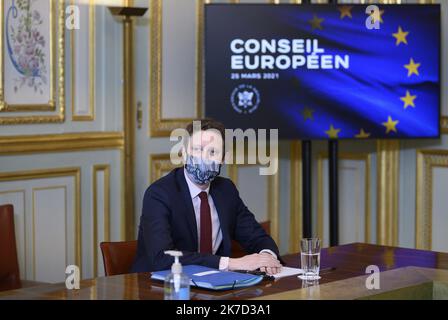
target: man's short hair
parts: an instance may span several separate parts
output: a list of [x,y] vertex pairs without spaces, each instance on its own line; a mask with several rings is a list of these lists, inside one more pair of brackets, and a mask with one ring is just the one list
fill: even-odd
[[218,130],[221,135],[223,144],[222,149],[222,153],[224,158],[225,150],[225,126],[220,122],[210,118],[205,118],[203,119],[198,119],[193,121],[187,125],[185,129],[188,133],[188,139],[185,139],[185,148],[187,148],[189,139],[192,137],[194,128],[192,123],[196,121],[200,122],[200,127],[201,131],[205,131],[209,129],[213,129]]

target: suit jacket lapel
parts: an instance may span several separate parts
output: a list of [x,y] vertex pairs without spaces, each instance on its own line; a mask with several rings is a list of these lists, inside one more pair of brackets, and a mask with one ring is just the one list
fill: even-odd
[[226,206],[225,205],[225,200],[222,196],[221,192],[217,189],[213,182],[212,183],[210,187],[210,195],[211,195],[219,218],[222,235],[223,239],[222,240],[222,246],[226,246],[228,242],[228,235],[227,218],[225,210]]
[[180,186],[182,195],[185,203],[186,213],[188,223],[190,228],[189,228],[192,233],[193,238],[195,242],[196,250],[198,249],[198,237],[197,224],[193,205],[192,200],[188,186],[184,175],[183,168],[179,168],[176,173],[176,177]]

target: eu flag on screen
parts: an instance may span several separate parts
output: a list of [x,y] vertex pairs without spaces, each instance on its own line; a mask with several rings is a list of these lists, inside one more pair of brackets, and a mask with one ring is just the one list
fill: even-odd
[[205,19],[205,90],[206,116],[222,121],[228,128],[252,128],[279,129],[279,138],[312,139],[419,138],[439,138],[440,109],[440,5],[378,5],[366,11],[368,5],[207,5]]

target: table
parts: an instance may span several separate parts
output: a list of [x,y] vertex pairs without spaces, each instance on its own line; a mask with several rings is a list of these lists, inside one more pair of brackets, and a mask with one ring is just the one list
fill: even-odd
[[[348,296],[343,284],[352,282],[354,277],[366,277],[366,267],[370,265],[377,265],[381,272],[392,270],[396,273],[385,272],[390,278],[396,279],[400,268],[412,266],[423,268],[441,269],[439,273],[444,272],[443,277],[448,276],[448,254],[429,251],[376,245],[360,243],[353,243],[322,249],[321,255],[321,269],[331,271],[323,271],[317,288],[326,289],[330,294],[326,294],[323,298],[357,298]],[[163,299],[163,282],[150,280],[150,273],[136,273],[91,279],[81,281],[79,290],[67,290],[64,283],[0,292],[0,299],[94,299],[129,299],[146,300]],[[302,289],[304,284],[296,275],[274,281],[264,281],[253,287],[230,291],[216,292],[191,287],[191,298],[196,300],[237,299],[286,299],[303,298],[302,294],[294,295],[289,294]],[[282,257],[286,264],[291,267],[300,267],[299,254],[290,254]],[[403,268],[402,279],[409,279],[408,275],[419,269]]]

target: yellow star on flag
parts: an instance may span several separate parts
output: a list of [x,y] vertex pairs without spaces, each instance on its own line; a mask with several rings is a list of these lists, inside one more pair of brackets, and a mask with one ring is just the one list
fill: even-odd
[[406,32],[402,30],[401,26],[399,26],[397,33],[393,33],[392,36],[396,38],[396,46],[397,46],[401,43],[407,44],[407,41],[406,36],[410,33],[406,31]]
[[311,24],[312,30],[317,29],[323,30],[323,28],[321,24],[324,20],[324,18],[318,18],[318,16],[314,14],[312,20],[309,20],[310,24]]
[[396,125],[400,122],[397,120],[393,121],[391,117],[392,116],[388,116],[388,120],[387,122],[383,122],[382,125],[384,125],[386,128],[386,134],[390,132],[391,131],[397,132]]
[[406,110],[408,106],[411,106],[415,108],[414,100],[418,97],[415,95],[411,95],[408,89],[406,92],[406,96],[404,97],[400,97],[400,98],[404,103],[404,107]]
[[338,133],[342,130],[340,129],[335,129],[331,123],[330,129],[324,132],[329,136],[330,139],[337,139],[338,137]]
[[303,111],[302,110],[302,114],[303,116],[305,121],[309,119],[311,120],[315,120],[313,118],[313,113],[316,111],[310,108],[306,107],[305,107]]
[[360,129],[360,133],[354,136],[357,138],[361,138],[359,139],[366,138],[370,137],[370,133],[367,132],[366,133],[363,128]]
[[415,63],[413,59],[414,58],[411,58],[409,64],[403,66],[407,69],[408,69],[408,77],[409,77],[413,74],[419,75],[418,68],[419,68],[421,64],[419,63]]
[[339,6],[338,9],[339,10],[341,14],[340,15],[340,19],[344,19],[344,17],[347,17],[352,18],[351,12],[351,8],[352,10],[353,6]]

